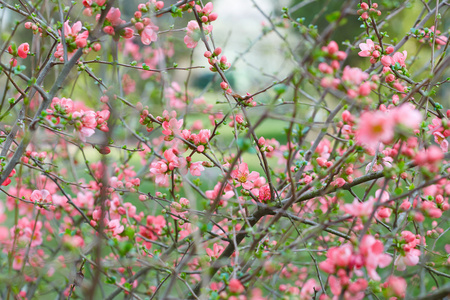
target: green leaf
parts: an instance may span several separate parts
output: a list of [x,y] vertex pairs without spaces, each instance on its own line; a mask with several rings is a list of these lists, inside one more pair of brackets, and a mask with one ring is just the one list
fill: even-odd
[[115,284],[116,280],[116,277],[114,276],[110,276],[112,277],[106,278],[105,282],[109,284]]
[[332,22],[336,21],[341,15],[341,12],[339,11],[335,11],[327,15],[325,16],[327,17],[325,17],[327,21],[331,23]]

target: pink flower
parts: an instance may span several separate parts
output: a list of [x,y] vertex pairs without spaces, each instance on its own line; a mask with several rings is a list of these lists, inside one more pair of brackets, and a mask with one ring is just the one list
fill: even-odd
[[415,110],[413,106],[409,104],[404,104],[392,110],[392,111],[391,115],[394,120],[395,123],[406,127],[412,129],[418,129],[423,118],[422,117],[421,113],[417,110]]
[[424,149],[419,152],[414,158],[414,162],[415,164],[420,166],[429,164],[432,165],[442,160],[444,156],[442,150],[438,147],[434,145],[433,145],[428,148],[429,149]]
[[18,56],[24,59],[27,57],[29,50],[29,44],[27,43],[22,43],[18,48],[17,52]]
[[[34,190],[31,195],[30,198],[31,201],[36,203],[43,202],[47,202],[48,200],[48,196],[50,196],[50,192],[45,189],[41,189],[43,190]],[[51,196],[50,199],[51,201]]]
[[361,115],[358,127],[356,134],[356,138],[358,142],[365,145],[369,147],[375,147],[379,142],[383,142],[385,144],[390,143],[394,136],[394,124],[393,120],[387,113],[379,111],[374,112],[365,112]]
[[212,250],[208,248],[206,250],[207,254],[212,258],[213,257],[217,259],[218,259],[221,254],[224,250],[224,247],[216,243],[213,246],[213,250]]
[[270,188],[269,185],[263,185],[259,190],[259,194],[258,196],[260,201],[265,202],[269,201],[271,198]]
[[120,224],[120,219],[113,219],[115,220],[111,220],[108,224],[108,229],[112,230],[113,236],[117,236],[118,235],[124,231],[124,226]]
[[368,273],[370,277],[374,280],[378,281],[381,279],[376,270],[378,266],[382,268],[387,267],[391,263],[392,259],[389,255],[384,253],[384,247],[381,241],[377,240],[371,235],[367,235],[363,237],[360,246],[360,252],[364,257],[365,265]]
[[399,255],[395,261],[394,265],[396,265],[398,271],[404,271],[406,268],[406,266],[413,266],[418,264],[421,253],[420,250],[416,249],[411,249],[410,251],[406,252],[405,256],[401,255]]
[[95,130],[90,128],[84,127],[80,129],[79,134],[80,139],[84,142],[86,142],[86,138],[92,136],[95,132]]
[[213,8],[213,4],[212,2],[208,2],[203,8],[202,12],[203,14],[208,15],[212,12]]
[[383,66],[388,67],[393,64],[393,61],[391,57],[389,56],[383,56],[381,59],[381,64],[382,62]]
[[435,131],[433,134],[435,142],[440,145],[441,150],[444,152],[448,152],[448,148],[449,144],[445,137],[441,132]]
[[311,299],[312,295],[321,290],[321,288],[320,284],[317,284],[316,280],[313,278],[311,278],[305,282],[300,292],[300,299]]
[[190,48],[195,48],[197,45],[201,37],[201,34],[199,26],[197,22],[198,21],[189,21],[187,27],[187,33],[185,37],[184,36],[184,41],[187,47]]
[[335,273],[337,267],[348,267],[352,259],[353,253],[353,247],[349,244],[345,244],[338,247],[333,247],[328,250],[327,255],[327,259],[319,264],[320,269],[327,273],[331,274]]
[[143,44],[148,45],[152,42],[156,41],[157,39],[157,31],[159,28],[152,23],[150,20],[150,24],[144,27],[143,31],[141,33],[141,40]]
[[331,55],[335,53],[339,50],[339,46],[338,45],[335,41],[332,41],[327,45],[328,53]]
[[[121,36],[126,39],[131,39],[134,35],[134,30],[131,28],[127,27],[126,29],[125,27],[121,33]],[[95,47],[94,49],[95,51],[99,51],[101,49],[95,50]],[[95,44],[98,45],[100,44]]]
[[55,96],[52,100],[52,107],[63,112],[68,113],[72,113],[74,109],[74,105],[72,100],[69,98],[62,98],[60,99],[56,97]]
[[[140,225],[139,234],[148,239],[153,240],[157,240],[158,236],[160,236],[162,233],[163,228],[166,227],[166,222],[163,216],[162,215],[154,216],[149,215],[147,218],[146,222],[146,226],[141,226]],[[152,245],[151,242],[146,242],[144,239],[143,244],[147,249],[150,249]],[[135,239],[139,242],[142,241],[142,238],[138,237]]]
[[346,183],[346,181],[342,178],[340,177],[336,179],[332,184],[336,186],[341,187],[345,185]]
[[81,110],[73,113],[72,116],[73,119],[78,119],[77,123],[75,124],[75,128],[79,130],[80,138],[83,142],[86,142],[86,137],[92,136],[95,132],[94,128],[95,129],[97,125],[96,117],[96,113],[93,111],[85,111]]
[[244,293],[245,289],[244,287],[238,279],[231,279],[228,286],[231,293],[238,294]]
[[211,134],[211,133],[209,129],[201,129],[197,136],[200,144],[208,144]]
[[161,132],[165,135],[171,136],[172,135],[179,135],[180,133],[180,128],[182,127],[183,123],[183,119],[178,120],[175,118],[173,118],[168,121],[169,122],[165,121],[163,122],[162,126],[164,130]]
[[106,20],[110,22],[112,26],[116,26],[121,24],[122,22],[121,18],[120,20],[121,14],[120,9],[113,7],[109,10],[109,11],[106,17]]
[[374,202],[375,202],[375,198],[371,197],[366,201],[361,203],[355,198],[352,204],[344,204],[343,209],[345,212],[355,217],[361,217],[366,216],[364,217],[370,216],[373,210]]
[[397,52],[392,56],[393,64],[394,64],[398,62],[399,63],[401,67],[406,67],[405,62],[405,61],[407,57],[407,52],[406,50],[402,52],[403,53]]
[[202,167],[202,162],[194,162],[196,163],[191,163],[190,167],[190,171],[193,176],[201,176],[201,172],[205,170],[203,166]]
[[164,185],[167,181],[167,177],[166,173],[168,169],[168,168],[167,164],[163,161],[159,161],[157,162],[152,162],[150,168],[150,172],[156,176],[155,182],[158,184]]
[[361,50],[358,54],[359,56],[364,57],[369,57],[375,49],[375,47],[374,43],[371,39],[367,39],[366,42],[367,43],[361,43],[360,42],[359,47]]
[[365,82],[359,86],[358,93],[361,96],[368,96],[370,94],[371,90],[371,84],[369,82]]
[[[207,190],[205,193],[205,194],[208,198],[208,199],[212,200],[216,199],[219,193],[221,185],[220,181],[219,183],[216,184],[213,190]],[[232,190],[231,186],[227,185],[226,185],[224,189],[220,198],[223,202],[228,200],[232,197],[234,196],[234,192]]]
[[254,185],[251,181],[255,181],[259,177],[259,173],[254,171],[250,172],[249,174],[248,165],[245,163],[240,163],[237,170],[233,170],[231,173],[231,177],[237,181],[238,182],[236,186],[240,186],[242,184],[243,188],[248,190],[252,189]]
[[176,154],[174,149],[166,149],[168,150],[164,151],[164,156],[168,163],[168,166],[169,170],[172,170],[181,166],[181,162],[179,157]]
[[349,82],[350,84],[357,85],[359,86],[363,81],[368,79],[369,78],[369,74],[365,72],[358,68],[352,68],[348,66],[346,66],[343,71],[342,80],[345,81]]
[[397,277],[392,275],[390,276],[389,276],[384,284],[384,287],[389,289],[390,293],[401,298],[404,298],[406,293],[407,283],[405,279],[401,277]]

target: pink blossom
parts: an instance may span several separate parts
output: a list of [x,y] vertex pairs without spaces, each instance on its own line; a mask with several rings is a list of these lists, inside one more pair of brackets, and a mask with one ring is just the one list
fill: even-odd
[[164,185],[167,181],[167,177],[166,173],[168,169],[168,168],[167,164],[163,161],[158,161],[156,162],[152,162],[150,168],[150,172],[155,175],[156,175],[156,180],[154,181],[158,184]]
[[17,52],[18,56],[24,59],[27,57],[29,50],[29,44],[27,43],[22,43],[18,48]]
[[339,50],[339,48],[338,44],[334,41],[329,41],[331,42],[327,45],[328,53],[331,55],[335,53]]
[[228,286],[231,293],[238,294],[244,293],[245,289],[241,282],[237,279],[231,279]]
[[[213,200],[217,198],[220,190],[221,184],[222,183],[217,183],[214,188],[213,190],[207,190],[205,193],[208,198],[208,199]],[[228,200],[235,195],[234,194],[234,193],[229,185],[226,185],[224,189],[220,198],[220,199],[224,201]]]
[[413,266],[418,264],[421,253],[420,250],[416,249],[411,249],[410,251],[406,252],[404,256],[402,255],[397,256],[394,265],[396,265],[398,271],[402,271],[406,270],[406,266]]
[[392,110],[391,116],[396,124],[400,124],[408,128],[414,129],[418,129],[422,120],[422,115],[418,110],[414,109],[412,105],[408,104],[404,104]]
[[183,123],[183,119],[178,120],[175,118],[173,118],[168,121],[169,122],[165,121],[163,122],[162,126],[164,130],[161,132],[165,135],[179,135],[180,133],[180,128],[182,127]]
[[319,264],[320,269],[327,273],[331,274],[335,273],[336,267],[346,267],[350,264],[353,254],[353,247],[349,244],[345,244],[338,247],[333,247],[328,250],[327,255],[327,259]]
[[381,241],[377,240],[371,235],[367,235],[363,237],[360,246],[360,253],[364,256],[365,266],[370,277],[374,280],[378,281],[381,279],[376,270],[377,267],[383,268],[388,266],[391,263],[392,259],[389,255],[384,253],[384,247]]
[[363,81],[368,79],[370,75],[358,68],[352,68],[348,66],[346,66],[343,71],[342,80],[350,83],[354,85],[358,85],[359,86]]
[[355,198],[352,204],[344,204],[343,209],[345,212],[355,217],[367,217],[371,215],[375,201],[375,198],[371,197],[366,201],[361,203]]
[[157,32],[159,28],[156,26],[151,22],[150,23],[150,24],[144,27],[144,28],[140,35],[141,35],[141,40],[143,44],[148,45],[152,42],[156,41],[157,39]]
[[399,63],[401,67],[406,67],[405,62],[405,61],[407,57],[407,52],[406,50],[402,52],[403,53],[397,52],[392,56],[393,64],[394,64],[398,62]]
[[414,161],[416,165],[425,165],[429,164],[432,165],[442,160],[444,156],[442,150],[438,147],[434,145],[433,145],[428,148],[429,149],[424,149],[419,152],[414,158]]
[[112,230],[113,236],[117,236],[118,235],[124,231],[124,226],[120,224],[120,219],[113,219],[115,220],[111,220],[108,224],[108,229]]
[[366,42],[367,43],[361,43],[360,42],[359,47],[361,50],[358,54],[359,56],[364,57],[369,57],[375,49],[375,47],[374,43],[371,39],[367,39]]
[[[48,200],[48,196],[50,196],[50,192],[48,190],[44,189],[40,190],[34,190],[31,195],[30,198],[31,201],[36,203],[43,202],[47,202]],[[51,196],[50,199],[51,201]]]
[[191,163],[190,167],[190,171],[193,176],[201,176],[201,172],[205,170],[203,166],[202,167],[202,162],[194,162],[196,163]]
[[321,288],[320,284],[317,284],[316,280],[313,278],[311,278],[305,282],[300,292],[300,299],[311,299],[312,295],[321,290]]
[[389,276],[384,284],[384,287],[389,289],[390,293],[401,298],[404,298],[406,293],[407,283],[405,279],[404,278],[391,275],[392,276]]
[[65,113],[72,113],[74,109],[74,105],[72,100],[69,98],[62,98],[60,99],[56,97],[55,96],[52,100],[52,107],[58,110],[60,110],[64,112]]
[[197,46],[199,39],[200,41],[201,35],[200,28],[197,22],[198,21],[189,21],[187,27],[187,33],[185,37],[184,36],[184,41],[187,47],[190,48],[194,48]]
[[448,142],[446,139],[446,138],[441,132],[435,131],[435,132],[431,134],[434,136],[434,141],[438,144],[439,144],[442,151],[444,152],[448,152],[449,143]]
[[365,145],[369,147],[375,147],[379,142],[383,142],[385,144],[390,143],[394,136],[394,123],[392,118],[386,113],[379,111],[374,112],[365,112],[361,115],[358,127],[356,134],[356,138],[358,142]]
[[164,157],[167,161],[169,170],[172,170],[181,166],[181,161],[179,157],[176,154],[174,149],[166,149],[168,150],[164,151]]
[[[161,215],[156,216],[148,215],[146,221],[146,226],[140,226],[139,229],[139,234],[143,236],[145,238],[152,240],[157,240],[158,238],[162,233],[163,228],[166,227],[166,222],[163,216]],[[148,249],[150,249],[152,245],[151,242],[147,242],[138,236],[136,239],[138,242],[142,241],[143,245]]]
[[79,131],[80,139],[84,142],[86,142],[86,137],[92,136],[95,132],[94,128],[95,129],[97,125],[96,117],[96,113],[93,111],[85,111],[81,110],[73,113],[72,116],[73,119],[78,119],[78,121],[75,125],[75,126]]
[[203,129],[201,130],[200,131],[198,135],[197,135],[199,139],[199,143],[204,144],[208,144],[211,134],[210,130],[208,129]]
[[212,258],[213,257],[217,259],[218,259],[221,254],[224,250],[225,248],[222,246],[216,243],[213,246],[213,250],[212,250],[208,248],[206,250],[207,254]]
[[260,201],[265,202],[269,201],[271,198],[271,194],[269,185],[265,185],[260,188],[258,193],[259,193],[258,197]]
[[381,64],[382,62],[383,66],[388,67],[393,64],[393,61],[391,57],[389,56],[382,56],[381,60]]
[[259,177],[259,173],[254,171],[253,170],[250,174],[249,172],[247,163],[243,163],[239,164],[238,169],[232,171],[230,176],[238,182],[237,186],[241,186],[241,183],[243,188],[248,190],[252,189],[254,185],[251,181],[255,181]]
[[119,8],[112,7],[109,11],[106,17],[106,20],[110,22],[113,27],[114,25],[114,27],[121,24],[122,22],[121,18],[120,20],[121,14],[121,12]]

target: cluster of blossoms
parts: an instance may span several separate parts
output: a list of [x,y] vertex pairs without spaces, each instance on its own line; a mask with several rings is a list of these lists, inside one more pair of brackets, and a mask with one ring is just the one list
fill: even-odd
[[[206,51],[204,54],[205,57],[208,58],[208,62],[210,65],[210,70],[213,72],[217,72],[216,63],[220,70],[226,70],[230,68],[231,64],[231,63],[227,62],[227,59],[225,55],[222,55],[219,60],[219,56],[222,52],[222,48],[218,47],[211,53],[210,51]],[[221,87],[222,89],[228,91],[226,92],[231,92],[231,88],[230,90],[226,82],[221,82]]]
[[35,151],[27,150],[21,160],[22,162],[26,163],[30,163],[30,159],[32,159],[34,161],[42,162],[46,159],[47,155],[47,152],[44,151],[39,153]]
[[418,264],[420,258],[421,252],[419,249],[416,249],[419,245],[426,246],[425,242],[425,238],[424,238],[419,235],[415,235],[409,231],[402,231],[401,238],[398,243],[398,250],[400,255],[396,257],[395,263],[397,270],[402,271],[406,270],[406,266],[413,266]]
[[[197,21],[189,21],[187,26],[186,28],[187,32],[185,38],[184,36],[184,41],[187,47],[190,48],[195,48],[197,45],[202,36],[202,34],[201,30]],[[211,26],[213,25],[202,25],[203,27],[203,31],[206,35],[212,32],[213,27]]]
[[[218,16],[217,12],[212,14],[213,6],[212,2],[208,2],[202,9],[199,5],[194,5],[194,1],[193,1],[181,7],[184,9],[187,9],[192,11],[193,7],[196,10],[202,24],[203,31],[206,36],[212,32],[213,27],[210,23],[216,20]],[[184,38],[184,42],[188,48],[195,48],[202,36],[202,33],[198,21],[189,21],[186,29],[187,31],[186,35]]]
[[351,245],[347,243],[341,246],[330,248],[327,253],[327,259],[319,264],[320,269],[329,274],[334,274],[338,277],[329,276],[332,294],[339,296],[344,288],[344,299],[363,299],[364,295],[364,290],[368,287],[368,282],[364,279],[360,278],[353,282],[351,280],[354,274],[362,276],[361,268],[365,267],[370,278],[376,281],[381,279],[376,270],[378,267],[383,268],[387,267],[392,262],[392,257],[385,253],[383,243],[370,235],[365,235],[356,249]]
[[360,8],[357,12],[361,17],[363,20],[367,20],[372,16],[381,16],[381,11],[376,8],[378,8],[378,4],[374,2],[373,2],[370,7],[366,2],[362,2],[360,5],[361,9]]
[[164,159],[151,163],[150,168],[150,173],[155,176],[155,183],[160,185],[164,185],[168,183],[168,175],[172,172],[177,168],[184,174],[186,173],[186,168],[189,168],[190,173],[194,176],[200,176],[204,168],[201,162],[192,162],[190,157],[185,158],[181,156],[177,156],[181,153],[175,148],[171,148],[164,151]]
[[336,42],[332,41],[326,46],[321,49],[326,53],[325,57],[332,59],[331,63],[329,64],[322,62],[318,65],[318,68],[321,73],[325,75],[321,80],[321,86],[325,88],[331,88],[345,91],[350,98],[365,97],[369,95],[371,91],[377,88],[378,77],[374,76],[369,80],[370,75],[358,68],[353,68],[349,66],[344,67],[341,78],[339,78],[337,73],[340,68],[340,63],[338,62],[344,60],[347,56],[345,52],[340,51]]
[[54,123],[58,124],[61,117],[73,122],[75,129],[78,131],[80,139],[84,142],[86,142],[86,138],[91,136],[95,133],[95,129],[98,129],[104,132],[110,131],[106,123],[110,116],[110,111],[106,109],[101,111],[96,112],[85,107],[84,104],[75,103],[69,98],[61,98],[54,97],[51,105],[52,109],[47,109],[48,117],[50,119],[54,118]]
[[422,120],[422,115],[409,104],[405,104],[397,107],[391,106],[387,108],[383,106],[377,111],[367,111],[361,114],[358,127],[356,131],[356,139],[359,143],[368,147],[375,148],[379,142],[380,142],[386,145],[391,143],[394,139],[396,133],[405,136],[411,135],[413,131],[418,129]]
[[421,43],[426,43],[428,42],[430,46],[433,46],[433,42],[438,50],[442,48],[440,47],[447,45],[448,37],[442,34],[440,30],[435,29],[434,25],[429,28],[420,29],[414,29],[414,32]]
[[[434,137],[434,141],[439,145],[443,152],[448,152],[448,145],[449,147],[448,141],[445,139],[450,136],[450,121],[444,120],[440,118],[434,118],[428,126],[429,130],[429,133]],[[447,116],[449,116],[450,114],[450,110],[447,111]]]
[[42,28],[39,27],[38,24],[36,24],[32,22],[26,22],[24,25],[25,28],[28,29],[32,29],[33,33],[34,34],[38,34],[38,33],[42,34],[43,31]]
[[82,3],[84,7],[83,14],[86,16],[92,16],[94,12],[98,12],[99,11],[105,6],[106,2],[106,0],[83,0]]
[[[79,21],[74,24],[70,28],[69,21],[66,21],[63,26],[64,26],[64,34],[67,51],[67,56],[69,60],[73,55],[77,49],[86,47],[88,43],[89,31],[86,30],[82,32],[80,32],[82,29],[82,23]],[[55,52],[54,55],[57,58],[62,62],[64,61],[64,47],[62,43],[59,43]]]
[[370,61],[373,65],[374,64],[379,60],[382,55],[383,54],[387,55],[392,53],[393,51],[394,53],[394,47],[390,46],[386,47],[385,52],[386,53],[382,53],[383,51],[379,45],[374,43],[371,39],[367,39],[365,43],[361,43],[360,42],[359,47],[361,51],[358,54],[359,56],[364,57],[370,57]]
[[134,25],[138,33],[141,37],[141,41],[144,45],[148,45],[152,42],[157,41],[157,31],[159,30],[158,26],[154,25],[150,18],[143,18],[142,14],[147,13],[152,6],[154,6],[155,10],[159,10],[163,8],[164,4],[162,1],[159,1],[153,4],[149,2],[146,4],[140,4],[138,7],[138,11],[134,12],[134,17],[131,21]]
[[16,58],[17,56],[23,59],[27,58],[28,54],[30,50],[29,45],[28,43],[23,43],[18,46],[18,47],[14,44],[10,45],[8,48],[8,50],[9,54],[13,55],[13,58],[11,58],[10,63],[10,65],[14,67],[17,65],[17,61]]
[[[106,16],[105,20],[103,24],[103,32],[104,32],[109,35],[114,36],[118,34],[121,36],[126,39],[132,38],[134,34],[134,32],[131,28],[127,27],[123,28],[118,33],[116,29],[121,27],[119,26],[126,23],[126,21],[121,19],[121,12],[119,8],[112,7]],[[100,14],[95,15],[97,22],[100,18]]]
[[228,203],[226,202],[230,199],[235,195],[234,191],[233,186],[229,184],[225,184],[225,185],[220,195],[219,194],[221,190],[221,184],[220,182],[215,185],[215,186],[213,190],[208,190],[204,193],[210,201],[210,204],[213,204],[213,202],[216,198],[219,199],[218,204],[216,204],[220,207],[226,207]]
[[[374,43],[371,39],[367,39],[365,43],[360,43],[359,46],[361,50],[358,55],[362,57],[370,57],[370,62],[374,64],[380,61],[384,67],[383,72],[385,76],[385,81],[389,83],[395,81],[396,77],[393,71],[394,70],[403,74],[407,74],[406,66],[405,62],[407,57],[407,51],[397,52],[390,56],[394,51],[394,47],[389,46],[383,51],[380,46]],[[404,92],[405,89],[400,83],[396,82],[393,86],[400,92]]]

